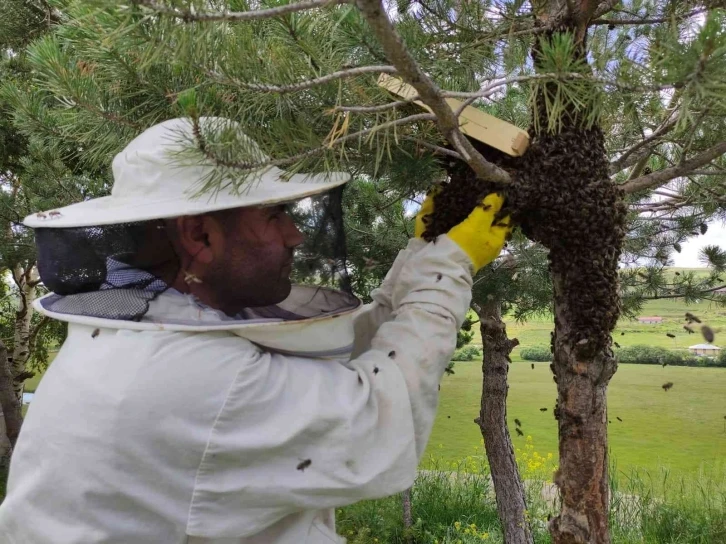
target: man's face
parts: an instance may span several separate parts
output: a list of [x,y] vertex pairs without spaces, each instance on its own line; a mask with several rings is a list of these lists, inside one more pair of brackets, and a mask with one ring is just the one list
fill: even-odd
[[259,307],[279,303],[289,295],[291,288],[290,274],[292,270],[294,248],[302,243],[304,238],[283,206],[244,208],[226,212],[221,218],[223,243],[221,249],[205,273],[205,282],[215,293],[219,308],[232,315],[248,307]]

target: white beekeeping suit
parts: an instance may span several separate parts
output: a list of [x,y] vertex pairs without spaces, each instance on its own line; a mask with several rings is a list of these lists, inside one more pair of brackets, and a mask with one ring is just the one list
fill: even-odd
[[[382,286],[372,293],[373,303],[364,307],[352,296],[324,288],[296,287],[278,307],[281,318],[251,311],[231,317],[171,288],[154,291],[155,280],[143,284],[154,293],[142,299],[143,313],[129,317],[106,307],[118,297],[136,296],[132,289],[118,289],[111,298],[104,288],[69,294],[52,293],[35,304],[40,312],[69,323],[68,337],[37,390],[12,458],[7,498],[0,508],[0,540],[5,544],[158,544],[345,543],[335,532],[334,508],[402,491],[413,483],[417,465],[429,438],[437,406],[439,381],[455,347],[456,333],[469,306],[473,267],[482,265],[463,246],[461,233],[426,243],[417,237],[401,252]],[[114,189],[111,196],[32,216],[25,223],[37,229],[74,229],[204,213],[210,210],[294,200],[348,181],[342,173],[281,182],[277,169],[267,170],[247,193],[221,193],[214,201],[189,198],[189,191],[204,173],[199,165],[169,172],[164,132],[190,130],[188,120],[172,120],[147,130],[114,159]],[[89,315],[78,308],[92,308],[101,295],[104,308]]]

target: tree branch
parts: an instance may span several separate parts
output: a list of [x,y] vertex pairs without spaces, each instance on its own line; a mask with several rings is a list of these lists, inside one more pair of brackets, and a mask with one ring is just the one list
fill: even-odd
[[[633,146],[626,151],[617,159],[611,163],[609,168],[611,175],[619,172],[630,165],[628,159],[632,154],[648,144],[649,143],[659,138],[674,128],[677,124],[677,120],[671,120],[662,125],[649,136]],[[639,156],[634,162],[640,160]]]
[[255,163],[237,162],[222,159],[216,156],[213,151],[209,150],[206,145],[197,120],[192,118],[197,145],[206,158],[218,165],[229,167],[241,172],[253,171],[270,166],[285,166],[310,156],[330,150],[334,146],[340,143],[372,134],[381,130],[404,124],[420,121],[436,121],[436,115],[428,113],[423,113],[405,117],[377,125],[370,128],[336,138],[328,143],[292,156]]
[[196,12],[170,7],[159,3],[154,0],[131,0],[132,4],[143,6],[148,8],[159,14],[176,17],[185,22],[246,21],[270,18],[310,9],[327,7],[336,5],[351,4],[353,0],[312,0],[278,6],[274,8],[237,12],[228,11],[216,12]]
[[229,85],[235,85],[244,88],[257,91],[283,93],[281,94],[296,92],[334,81],[339,79],[343,79],[369,73],[397,73],[396,67],[385,65],[375,66],[363,66],[334,72],[321,77],[287,85],[275,85],[260,83],[250,83],[241,81],[218,73],[213,71],[207,70],[207,74],[219,83]]
[[673,20],[684,20],[708,12],[710,8],[700,8],[679,16],[654,18],[632,19],[597,19],[590,22],[590,26],[601,25],[611,25],[615,26],[624,25],[642,25],[659,24],[672,21]]
[[689,173],[693,170],[707,164],[717,158],[726,153],[726,142],[721,142],[679,165],[661,170],[635,179],[627,182],[620,186],[625,193],[631,193],[661,185],[673,179]]
[[441,92],[434,82],[424,73],[407,50],[405,45],[391,23],[380,0],[357,0],[356,3],[371,27],[387,57],[398,70],[403,79],[414,87],[418,93],[422,102],[429,106],[435,115],[438,126],[442,133],[480,178],[507,184],[511,179],[507,172],[486,160],[463,135],[459,128],[459,121],[444,99]]

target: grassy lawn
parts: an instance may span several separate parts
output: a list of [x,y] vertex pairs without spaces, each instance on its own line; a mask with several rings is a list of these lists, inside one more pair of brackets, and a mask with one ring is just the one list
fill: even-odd
[[[641,467],[656,472],[662,467],[669,467],[676,473],[695,473],[700,469],[717,470],[726,478],[726,369],[716,369],[638,365],[621,365],[609,389],[609,433],[611,453],[621,472],[628,472],[631,467]],[[457,363],[455,375],[447,377],[442,381],[440,406],[428,450],[431,455],[453,460],[480,453],[481,434],[472,420],[478,415],[481,386],[480,363]],[[514,419],[519,418],[525,435],[531,435],[537,452],[557,454],[557,425],[552,413],[556,396],[556,389],[547,363],[536,363],[533,371],[529,363],[515,363],[511,366],[508,414],[515,447],[523,448],[525,438],[516,436],[514,429]],[[674,381],[674,387],[667,394],[660,386],[667,381]]]

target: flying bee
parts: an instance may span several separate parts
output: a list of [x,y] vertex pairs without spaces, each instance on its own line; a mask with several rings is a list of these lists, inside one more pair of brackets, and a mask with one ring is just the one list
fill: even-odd
[[666,392],[672,388],[674,384],[672,383],[674,382],[668,382],[664,384],[663,383],[662,387],[664,390]]
[[531,365],[531,369],[535,369],[535,366],[533,362]]
[[670,338],[676,338],[676,336],[674,334],[670,333],[666,333],[666,336]]
[[689,312],[688,311],[685,315],[686,319],[689,323],[695,322],[700,324],[702,322],[701,321],[698,317],[693,314]]
[[542,408],[540,408],[540,412],[545,412],[549,409],[545,407]]
[[524,436],[524,433],[518,428],[514,429],[516,430],[518,436]]
[[94,339],[100,334],[100,329],[98,328],[96,328],[92,333],[91,337]]
[[621,422],[623,422],[623,420],[618,416],[616,416],[616,419]]
[[307,468],[311,466],[312,462],[311,459],[307,459],[300,462],[297,466],[297,470],[303,471]]
[[701,333],[704,338],[708,343],[712,343],[713,342],[715,338],[715,334],[713,330],[709,327],[705,325],[704,324],[701,328]]
[[521,427],[521,422],[520,420],[515,418],[515,424],[517,427]]

